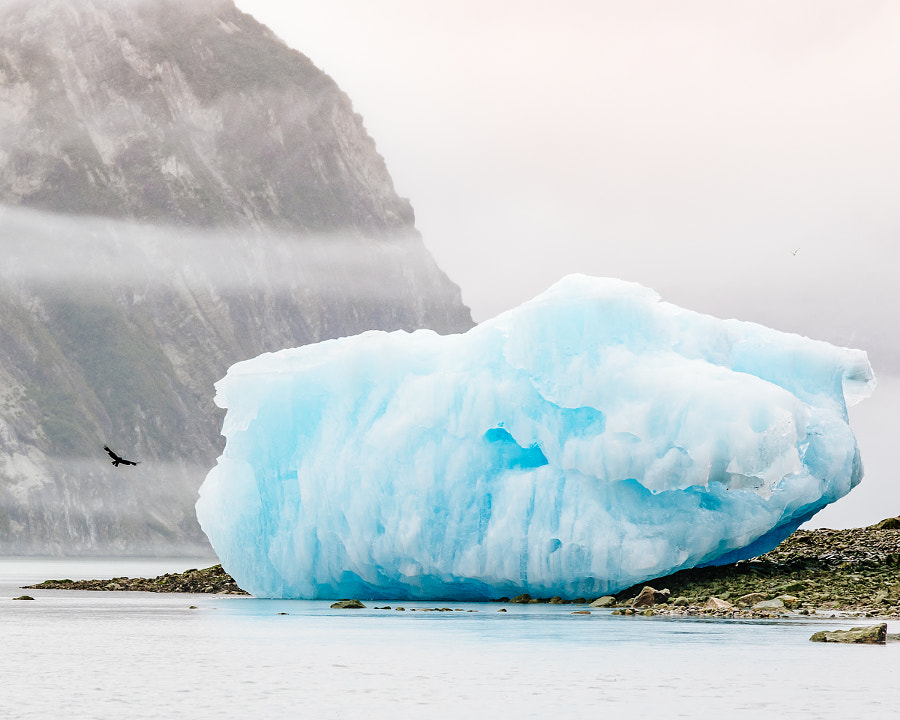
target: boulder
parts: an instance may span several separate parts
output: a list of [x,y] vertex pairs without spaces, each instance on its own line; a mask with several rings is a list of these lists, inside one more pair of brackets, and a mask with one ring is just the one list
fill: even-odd
[[768,597],[762,593],[749,593],[738,598],[736,602],[740,606],[748,607],[760,602],[765,601]]
[[346,599],[333,603],[330,607],[333,609],[354,609],[367,608],[362,602],[357,599]]
[[876,625],[852,628],[849,630],[823,631],[814,633],[809,639],[813,642],[829,642],[863,644],[885,644],[887,633],[887,623]]
[[798,605],[800,601],[796,596],[790,595],[784,594],[786,595],[780,595],[774,599],[777,600],[781,600],[785,607],[790,609]]
[[616,597],[609,595],[598,598],[590,603],[590,607],[597,608],[601,608],[610,607],[616,604]]
[[32,601],[35,599],[31,596],[25,595],[23,595],[12,599],[17,600],[25,600]]
[[709,597],[703,608],[719,611],[729,611],[734,609],[733,605],[727,601],[717,597]]
[[645,586],[632,603],[632,607],[636,608],[643,607],[650,607],[657,604],[666,603],[671,592],[667,589],[659,591],[649,586]]
[[757,611],[773,611],[785,609],[785,604],[781,599],[765,600],[752,604],[752,610]]
[[531,603],[532,599],[529,593],[524,593],[513,597],[510,601],[511,603],[522,604],[526,604]]

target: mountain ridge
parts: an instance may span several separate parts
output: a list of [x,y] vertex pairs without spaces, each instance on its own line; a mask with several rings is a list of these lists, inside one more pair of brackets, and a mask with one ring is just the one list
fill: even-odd
[[320,232],[351,226],[369,233],[407,228],[415,220],[408,200],[397,197],[385,165],[346,95],[306,57],[281,42],[264,26],[225,1],[207,0],[191,5],[164,0],[90,0],[75,7],[59,0],[14,5],[22,14],[8,13],[0,30],[0,78],[8,122],[0,125],[0,158],[5,158],[0,175],[0,195],[14,204],[62,212],[199,225],[241,224]]

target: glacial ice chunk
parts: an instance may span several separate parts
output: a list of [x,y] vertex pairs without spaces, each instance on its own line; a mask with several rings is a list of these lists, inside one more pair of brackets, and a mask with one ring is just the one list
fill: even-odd
[[269,354],[234,365],[217,385],[216,403],[227,409],[223,427],[227,447],[201,488],[196,514],[219,557],[240,586],[259,597],[481,599],[528,592],[534,596],[598,596],[688,567],[736,561],[769,550],[816,512],[844,495],[862,479],[862,465],[845,407],[871,393],[875,380],[865,353],[735,320],[720,320],[662,302],[655,292],[633,283],[575,275],[562,280],[540,296],[461,335],[441,336],[429,331],[373,332]]

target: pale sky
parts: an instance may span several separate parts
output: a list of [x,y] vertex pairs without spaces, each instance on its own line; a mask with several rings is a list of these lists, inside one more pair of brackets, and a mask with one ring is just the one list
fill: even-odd
[[399,193],[411,200],[425,242],[480,321],[521,303],[570,272],[626,278],[655,288],[666,300],[719,317],[736,317],[867,351],[882,385],[852,416],[868,472],[862,486],[814,519],[833,526],[865,524],[900,512],[900,492],[891,460],[900,424],[900,364],[900,3],[885,0],[645,0],[540,2],[384,0],[295,0],[239,0],[235,3],[325,70],[350,97],[386,162]]

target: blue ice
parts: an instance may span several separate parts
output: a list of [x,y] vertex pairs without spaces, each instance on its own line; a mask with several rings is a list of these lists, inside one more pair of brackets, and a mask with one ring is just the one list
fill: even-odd
[[664,303],[653,290],[623,281],[572,275],[529,302],[459,335],[440,336],[430,331],[371,332],[265,355],[234,365],[217,385],[216,403],[227,410],[223,426],[227,447],[201,488],[196,515],[225,568],[254,596],[291,598],[482,599],[527,592],[535,596],[597,596],[685,568],[752,557],[772,548],[820,509],[848,493],[864,473],[846,407],[870,395],[876,381],[865,353],[735,320],[721,320]]

